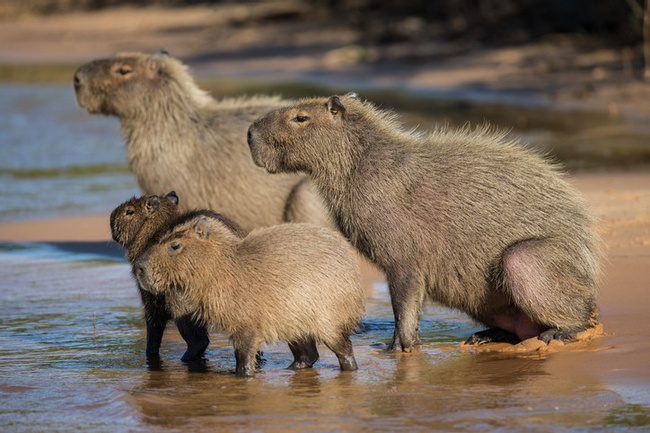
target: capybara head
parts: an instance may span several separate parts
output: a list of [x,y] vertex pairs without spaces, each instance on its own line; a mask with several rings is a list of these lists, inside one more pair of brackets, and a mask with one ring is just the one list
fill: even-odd
[[220,258],[226,256],[229,246],[238,240],[237,235],[222,220],[204,215],[200,215],[176,226],[148,249],[136,263],[135,268],[136,277],[144,288],[154,293],[158,293],[188,287],[196,287],[201,285],[201,281],[196,281],[198,275],[207,275],[199,270],[207,266],[211,268],[208,276],[218,272]]
[[362,103],[357,98],[357,94],[351,93],[342,97],[334,96],[327,98],[318,98],[304,99],[292,106],[275,110],[257,120],[249,127],[248,142],[254,162],[272,173],[298,171],[310,172],[314,166],[310,162],[316,159],[331,159],[340,157],[339,144],[346,142],[353,126],[359,119],[359,113],[354,108]]
[[116,242],[125,247],[129,247],[139,235],[151,234],[159,228],[171,222],[179,213],[178,207],[179,199],[175,192],[172,191],[163,197],[155,195],[147,195],[137,198],[133,198],[123,203],[113,210],[110,216],[110,224],[112,237]]
[[[78,104],[90,113],[118,116],[124,118],[136,116],[152,104],[159,104],[166,98],[181,95],[207,103],[211,100],[206,93],[196,87],[185,65],[173,58],[166,51],[162,50],[155,54],[134,53],[121,53],[112,58],[94,60],[79,67],[74,76],[73,81]],[[175,86],[184,87],[185,92],[171,88]]]

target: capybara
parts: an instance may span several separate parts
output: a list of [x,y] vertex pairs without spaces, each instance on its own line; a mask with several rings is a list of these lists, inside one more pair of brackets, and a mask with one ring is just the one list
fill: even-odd
[[262,343],[287,342],[295,360],[289,367],[296,369],[310,367],[318,360],[317,344],[322,342],[337,355],[341,370],[357,370],[349,334],[357,326],[364,311],[365,297],[359,268],[349,245],[338,232],[310,224],[285,224],[254,230],[241,240],[219,220],[206,216],[198,216],[178,225],[145,252],[136,263],[136,274],[143,287],[156,295],[164,294],[174,317],[194,316],[199,322],[209,324],[230,335],[235,351],[237,376],[254,376],[256,354]]
[[[179,199],[176,193],[173,191],[162,197],[155,195],[147,195],[137,198],[133,198],[123,203],[114,209],[110,216],[110,223],[112,238],[126,250],[127,258],[133,265],[151,243],[155,242],[160,235],[171,229],[181,217],[178,205]],[[147,332],[147,342],[146,355],[148,359],[153,360],[159,357],[159,350],[166,325],[172,314],[167,309],[164,295],[155,295],[145,290],[138,283],[138,287],[142,300]],[[182,358],[183,361],[192,361],[202,357],[209,343],[209,337],[206,327],[202,324],[195,322],[190,315],[175,317],[178,329],[181,335],[187,343],[187,349]],[[209,214],[216,218],[223,218],[234,233],[239,236],[243,237],[244,233],[238,226],[219,214],[209,212],[204,210],[188,212],[190,216],[201,214]]]
[[304,174],[288,174],[276,177],[270,176],[252,162],[245,138],[248,125],[255,119],[270,110],[287,104],[277,97],[258,97],[216,100],[198,87],[185,65],[163,51],[155,54],[133,53],[118,54],[114,57],[92,61],[81,66],[74,75],[74,85],[78,104],[89,113],[115,116],[120,119],[129,164],[143,192],[148,195],[174,189],[183,199],[180,205],[181,211],[203,208],[216,209],[226,214],[247,231],[257,227],[268,226],[288,221],[310,222],[334,227],[321,200]]
[[389,349],[409,351],[419,342],[418,324],[424,297],[463,311],[492,329],[474,334],[467,342],[480,343],[506,336],[524,339],[536,336],[548,343],[552,339],[572,340],[577,332],[593,324],[602,243],[584,204],[554,164],[490,127],[438,128],[429,133],[406,130],[393,114],[351,95],[304,99],[291,106],[275,110],[251,124],[247,138],[255,162],[270,172],[307,172],[316,184],[343,235],[386,274],[395,318],[395,331]]

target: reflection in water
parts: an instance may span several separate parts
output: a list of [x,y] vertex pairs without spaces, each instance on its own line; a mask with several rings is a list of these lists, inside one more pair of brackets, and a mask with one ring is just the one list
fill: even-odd
[[[191,430],[206,429],[309,431],[319,430],[380,431],[428,431],[434,428],[452,431],[469,431],[538,429],[550,431],[607,427],[608,432],[647,420],[647,406],[628,404],[590,372],[577,369],[567,378],[566,369],[549,368],[551,357],[564,357],[570,354],[528,355],[477,353],[458,350],[458,343],[477,328],[464,316],[435,306],[428,309],[423,322],[423,345],[421,351],[409,354],[389,354],[383,350],[392,333],[390,304],[384,284],[375,284],[361,332],[352,338],[360,370],[353,372],[339,372],[336,357],[323,347],[315,368],[296,372],[285,369],[291,362],[291,353],[283,343],[264,348],[266,365],[253,379],[235,378],[233,349],[224,335],[214,334],[205,362],[189,365],[179,362],[185,345],[172,326],[163,343],[161,363],[147,366],[144,360],[144,335],[137,293],[127,264],[114,257],[110,249],[99,249],[94,256],[38,245],[3,244],[0,250],[1,335],[0,358],[0,428],[4,431],[61,430],[128,431]],[[583,356],[599,356],[596,350]]]

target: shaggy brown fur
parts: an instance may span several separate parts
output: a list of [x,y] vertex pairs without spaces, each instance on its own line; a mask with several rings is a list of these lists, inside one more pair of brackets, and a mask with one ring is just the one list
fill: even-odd
[[156,294],[164,294],[174,318],[192,314],[201,322],[207,323],[230,335],[235,351],[237,376],[254,375],[255,355],[261,344],[282,341],[288,342],[295,359],[290,368],[309,368],[318,358],[317,343],[322,342],[338,356],[341,370],[356,370],[357,366],[348,335],[357,325],[364,311],[365,298],[359,268],[348,244],[337,232],[309,224],[285,224],[253,231],[243,239],[238,238],[217,219],[199,216],[177,226],[144,254],[136,263],[136,274],[142,286]]
[[[123,203],[114,209],[110,216],[110,226],[113,239],[119,244],[126,249],[127,259],[133,264],[143,253],[162,234],[173,227],[182,218],[189,218],[199,215],[207,214],[214,218],[222,219],[228,228],[238,236],[243,237],[244,233],[238,226],[219,214],[207,211],[194,211],[182,216],[178,208],[179,201],[178,196],[172,191],[165,196],[149,195],[131,199]],[[148,359],[152,360],[159,357],[159,349],[167,321],[172,317],[166,306],[164,295],[155,295],[145,290],[138,283],[138,288],[142,299],[147,330],[147,343],[146,354]],[[180,333],[187,343],[187,350],[181,360],[188,361],[200,359],[203,355],[209,343],[209,337],[205,326],[194,322],[190,315],[176,317],[176,323]]]
[[174,189],[182,196],[181,211],[199,208],[217,209],[228,214],[247,231],[258,227],[274,225],[286,221],[310,222],[332,227],[325,207],[303,175],[294,174],[272,177],[252,163],[245,139],[247,127],[253,120],[271,109],[287,104],[276,97],[262,97],[215,100],[198,87],[185,66],[180,61],[162,53],[154,54],[126,53],[110,58],[92,61],[80,67],[75,74],[74,81],[78,104],[90,113],[117,116],[120,120],[130,166],[144,194],[153,194]]
[[[419,342],[417,330],[421,308],[425,297],[468,313],[475,320],[523,339],[538,335],[546,342],[553,338],[571,339],[580,330],[590,326],[595,306],[601,244],[585,206],[555,167],[541,157],[487,127],[472,129],[439,128],[428,134],[405,130],[394,116],[352,96],[305,99],[292,106],[273,111],[252,124],[247,135],[254,161],[271,172],[306,171],[318,186],[340,230],[367,257],[386,273],[397,326],[389,349],[408,351]],[[504,332],[477,333],[468,341],[480,343]]]

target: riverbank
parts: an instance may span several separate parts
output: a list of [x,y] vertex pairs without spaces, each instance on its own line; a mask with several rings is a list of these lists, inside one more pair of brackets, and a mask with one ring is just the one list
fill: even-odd
[[387,87],[435,91],[442,97],[517,104],[540,104],[602,112],[641,121],[650,117],[650,85],[641,80],[633,48],[617,49],[581,36],[551,35],[523,44],[507,46],[484,46],[458,43],[427,41],[380,45],[364,42],[359,30],[332,17],[299,15],[308,13],[289,4],[285,7],[300,19],[280,20],[271,18],[282,13],[276,4],[263,3],[245,7],[229,4],[171,9],[122,7],[95,11],[43,16],[23,16],[1,22],[0,31],[0,65],[76,65],[121,51],[155,51],[163,47],[189,64],[199,77],[303,81],[313,82],[345,88]]

